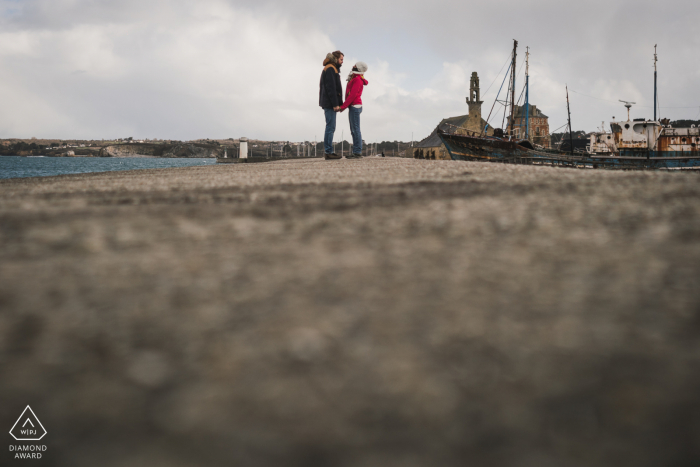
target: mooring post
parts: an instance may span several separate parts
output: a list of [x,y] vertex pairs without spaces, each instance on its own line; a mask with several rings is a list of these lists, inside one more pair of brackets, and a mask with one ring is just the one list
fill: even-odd
[[240,137],[240,143],[239,158],[246,159],[248,158],[248,139],[244,137]]

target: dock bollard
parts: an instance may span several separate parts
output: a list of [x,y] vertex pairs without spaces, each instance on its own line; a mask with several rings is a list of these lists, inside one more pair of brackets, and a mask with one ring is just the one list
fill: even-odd
[[241,136],[240,141],[240,145],[239,158],[243,159],[247,159],[248,157],[248,142],[247,138]]

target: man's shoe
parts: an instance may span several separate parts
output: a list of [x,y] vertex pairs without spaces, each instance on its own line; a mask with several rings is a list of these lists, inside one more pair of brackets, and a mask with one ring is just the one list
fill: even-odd
[[361,154],[352,154],[345,157],[348,159],[358,159],[362,157]]
[[325,156],[325,160],[335,160],[342,159],[342,156],[340,156],[334,153],[329,153],[331,154],[326,153]]

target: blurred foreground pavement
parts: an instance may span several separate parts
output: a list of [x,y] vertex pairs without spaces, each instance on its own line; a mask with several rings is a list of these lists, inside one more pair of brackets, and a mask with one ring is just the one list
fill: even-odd
[[[700,466],[700,175],[693,173],[615,172],[387,158],[334,161],[314,160],[0,180],[0,428],[8,431],[28,403],[47,429],[45,458],[32,464],[44,466],[339,466],[533,466]],[[2,445],[1,465],[10,465],[12,454]]]

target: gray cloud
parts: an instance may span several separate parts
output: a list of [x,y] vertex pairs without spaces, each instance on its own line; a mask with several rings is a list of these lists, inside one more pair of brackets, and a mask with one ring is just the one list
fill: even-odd
[[[320,136],[324,122],[317,103],[319,64],[326,52],[340,47],[350,61],[362,59],[370,64],[362,126],[367,140],[402,139],[425,136],[442,117],[466,113],[465,99],[470,71],[479,71],[484,86],[492,82],[509,54],[513,38],[519,39],[522,60],[525,45],[531,47],[531,100],[550,116],[552,128],[565,122],[564,84],[570,87],[574,128],[591,130],[625,111],[616,99],[636,100],[635,116],[651,116],[653,89],[651,62],[654,43],[659,43],[660,99],[662,107],[700,106],[697,83],[700,77],[699,37],[695,32],[700,14],[697,2],[595,1],[572,4],[550,1],[476,3],[355,0],[351,9],[346,2],[329,3],[313,0],[289,2],[203,0],[197,3],[181,1],[0,0],[0,98],[11,111],[0,114],[1,136],[94,137],[125,136],[175,138],[247,136],[274,139],[305,140]],[[672,118],[694,118],[700,109],[662,108],[662,115]],[[488,105],[495,96],[498,82],[486,97]],[[350,134],[342,116],[340,130]]]

